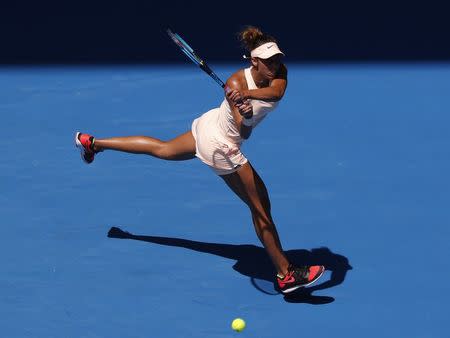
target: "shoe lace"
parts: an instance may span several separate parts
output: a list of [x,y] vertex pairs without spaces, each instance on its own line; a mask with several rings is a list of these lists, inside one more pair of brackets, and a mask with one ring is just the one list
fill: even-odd
[[303,279],[307,279],[309,274],[309,267],[307,266],[302,266],[298,267],[290,266],[288,270],[290,272],[293,274],[294,274]]

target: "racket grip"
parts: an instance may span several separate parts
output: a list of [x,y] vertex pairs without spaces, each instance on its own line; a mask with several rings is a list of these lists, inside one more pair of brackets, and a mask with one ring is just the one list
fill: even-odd
[[225,93],[229,93],[231,90],[231,89],[228,85],[224,84],[224,87],[223,87],[225,91]]

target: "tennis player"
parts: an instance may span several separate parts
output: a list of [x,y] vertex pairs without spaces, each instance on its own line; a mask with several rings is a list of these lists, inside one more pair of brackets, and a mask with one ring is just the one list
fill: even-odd
[[264,183],[241,150],[241,144],[250,137],[253,129],[272,111],[276,108],[279,101],[283,98],[287,85],[287,67],[281,62],[284,55],[279,48],[275,39],[255,27],[249,26],[239,33],[239,38],[249,55],[244,57],[250,60],[250,67],[236,71],[226,82],[225,98],[219,107],[205,113],[193,121],[191,130],[169,141],[163,141],[152,137],[144,136],[119,137],[100,139],[77,131],[75,139],[76,145],[80,150],[83,160],[87,163],[92,163],[97,153],[106,150],[113,150],[138,154],[145,154],[167,160],[186,160],[197,157],[223,179],[226,183],[250,209],[256,233],[271,259],[277,272],[276,277],[278,287],[281,292],[288,293],[315,282],[324,273],[324,266],[294,266],[288,260],[283,250],[271,213],[271,206],[267,190]]

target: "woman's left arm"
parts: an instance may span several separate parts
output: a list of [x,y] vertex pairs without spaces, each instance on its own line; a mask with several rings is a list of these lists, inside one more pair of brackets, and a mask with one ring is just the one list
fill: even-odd
[[279,71],[277,75],[271,82],[269,86],[263,88],[242,90],[242,97],[245,99],[252,99],[266,101],[277,101],[281,100],[284,95],[285,91],[287,87],[287,70],[286,65],[282,64]]

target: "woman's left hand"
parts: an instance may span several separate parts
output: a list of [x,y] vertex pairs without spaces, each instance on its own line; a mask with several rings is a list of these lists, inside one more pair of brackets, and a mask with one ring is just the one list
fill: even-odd
[[244,98],[243,92],[239,91],[235,89],[232,89],[226,93],[227,98],[233,102],[236,103],[243,103],[241,102],[245,99]]

